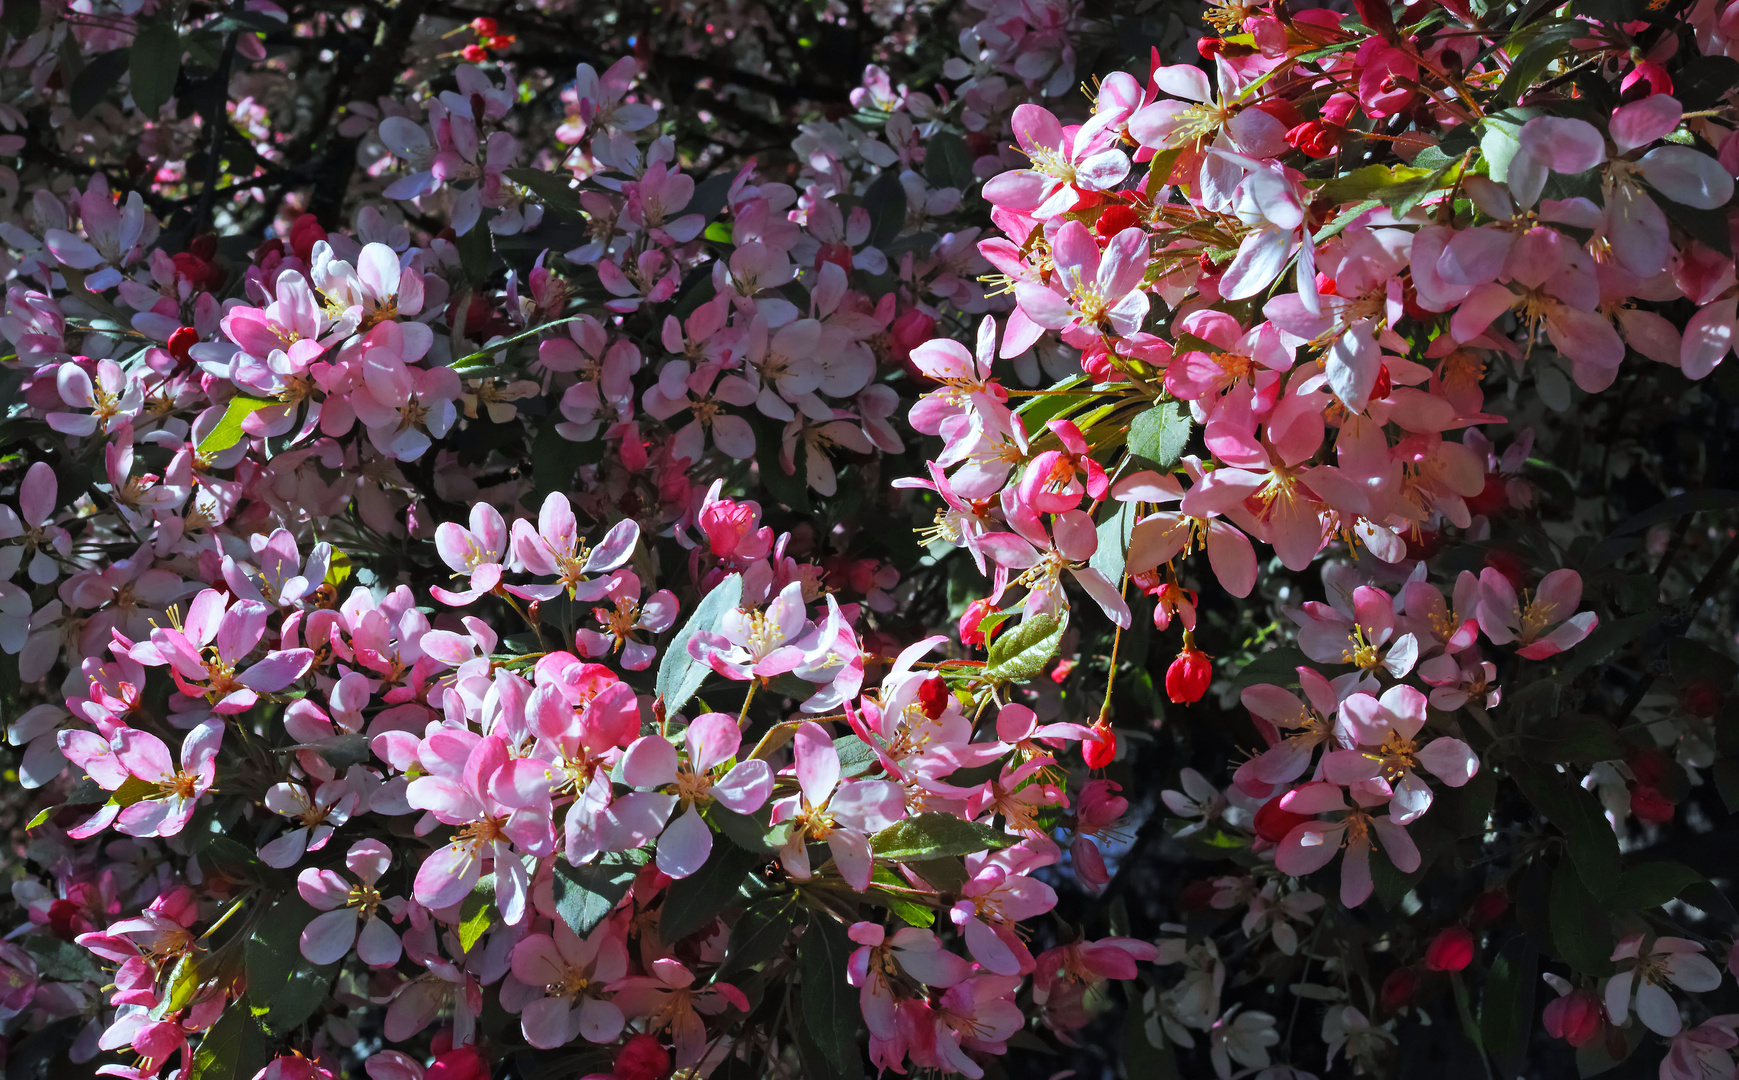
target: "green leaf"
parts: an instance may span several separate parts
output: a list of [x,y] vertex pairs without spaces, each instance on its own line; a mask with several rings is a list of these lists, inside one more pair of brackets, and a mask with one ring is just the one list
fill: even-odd
[[280,403],[272,399],[257,398],[246,395],[238,395],[231,399],[223,416],[218,423],[199,444],[198,452],[202,454],[215,454],[235,446],[244,436],[242,422],[248,416],[257,411]]
[[1622,538],[1642,532],[1652,527],[1692,513],[1727,510],[1739,506],[1739,492],[1723,489],[1708,489],[1681,493],[1621,521],[1600,544],[1596,545],[1582,561],[1583,572],[1604,568],[1619,557],[1629,546],[1617,542]]
[[1470,996],[1461,971],[1449,972],[1450,981],[1460,1023],[1462,1030],[1483,1061],[1484,1051],[1482,1034],[1472,1014]]
[[894,861],[920,861],[952,856],[961,856],[985,850],[1011,846],[1018,838],[985,825],[965,820],[945,812],[929,812],[905,819],[878,832],[871,839],[871,849],[877,857]]
[[1493,962],[1485,984],[1478,1025],[1486,1048],[1506,1080],[1514,1080],[1524,1067],[1534,1011],[1534,995],[1538,981],[1538,951],[1531,936],[1519,933],[1504,943]]
[[1002,634],[991,644],[984,677],[996,682],[1023,683],[1035,677],[1056,654],[1067,626],[1068,619],[1066,611],[1062,618],[1047,614],[1039,614],[1027,618],[1013,629]]
[[580,200],[580,190],[570,185],[571,176],[532,168],[505,169],[503,175],[510,181],[529,190],[547,207],[576,216],[583,216],[584,212]]
[[1610,917],[1583,883],[1582,877],[1573,863],[1564,861],[1553,873],[1548,902],[1552,941],[1559,956],[1578,971],[1595,976],[1605,976],[1611,969],[1610,957],[1615,943]]
[[1716,762],[1713,768],[1713,776],[1717,790],[1730,813],[1739,812],[1739,760],[1728,758]]
[[1318,196],[1334,204],[1343,204],[1376,197],[1386,189],[1430,175],[1428,170],[1405,166],[1389,166],[1374,164],[1356,169],[1328,180],[1317,191]]
[[1595,796],[1548,766],[1521,761],[1510,761],[1507,769],[1530,803],[1567,836],[1571,861],[1580,875],[1584,888],[1596,897],[1603,896],[1613,888],[1619,878],[1620,858],[1616,835],[1603,815],[1602,808]]
[[461,948],[468,953],[492,926],[495,903],[495,882],[493,873],[481,876],[461,906],[458,936]]
[[879,766],[880,760],[873,749],[855,734],[848,734],[834,738],[834,748],[839,761],[842,778],[853,778],[869,772]]
[[677,216],[697,214],[709,222],[716,218],[727,203],[730,188],[734,180],[734,175],[727,171],[710,176],[696,184],[690,201]]
[[1503,47],[1516,59],[1498,87],[1497,96],[1500,100],[1516,101],[1529,89],[1536,85],[1549,64],[1568,55],[1571,40],[1587,36],[1587,24],[1581,20],[1567,19],[1531,24],[1510,37]]
[[27,37],[37,29],[41,19],[41,0],[8,0],[0,17],[0,27],[16,41]]
[[811,1036],[833,1065],[842,1070],[859,1057],[856,1041],[858,1024],[861,1013],[856,1000],[856,992],[847,981],[847,963],[853,947],[844,927],[831,918],[819,913],[812,917],[798,944],[798,966],[802,980],[800,999],[805,1021]]
[[122,808],[129,807],[159,793],[159,786],[135,776],[129,775],[122,785],[111,794],[109,802]]
[[462,376],[469,374],[471,369],[482,365],[482,361],[515,344],[544,334],[556,327],[577,321],[583,316],[573,316],[542,323],[513,335],[488,343],[481,348],[453,362],[452,367]]
[[89,979],[100,982],[107,981],[91,952],[74,943],[38,934],[31,934],[17,939],[17,943],[27,951],[35,961],[39,978],[56,982],[77,983]]
[[327,1001],[338,964],[316,966],[309,963],[300,953],[300,935],[317,912],[295,895],[280,899],[255,925],[242,950],[247,989],[245,1003],[255,1021],[272,1034],[284,1034],[303,1024]]
[[1119,502],[1112,514],[1097,526],[1097,548],[1089,560],[1089,566],[1103,574],[1106,579],[1115,585],[1122,581],[1127,553],[1136,519],[1135,504],[1131,502]]
[[711,854],[700,870],[673,883],[668,889],[660,915],[659,932],[664,941],[673,942],[703,927],[721,912],[736,897],[745,878],[763,863],[764,856],[728,842],[720,843],[715,840]]
[[1632,866],[1620,875],[1616,884],[1603,900],[1611,910],[1620,912],[1629,911],[1645,912],[1659,907],[1677,898],[1689,888],[1706,880],[1701,873],[1681,863],[1670,861],[1653,861]]
[[732,241],[733,234],[730,226],[722,222],[715,221],[707,225],[703,233],[703,239],[716,243],[729,245]]
[[197,857],[207,873],[226,877],[243,882],[261,882],[283,877],[278,871],[266,866],[253,849],[227,836],[215,834],[202,838],[197,850]]
[[342,772],[353,765],[368,761],[372,755],[367,737],[361,733],[349,733],[310,743],[299,743],[283,748],[284,752],[299,750],[309,750],[317,753],[336,770]]
[[646,859],[644,853],[604,853],[590,863],[577,867],[563,859],[555,859],[552,890],[559,917],[577,936],[586,936],[606,917],[628,890]]
[[1615,760],[1624,756],[1624,747],[1613,725],[1600,717],[1576,713],[1565,713],[1550,717],[1529,726],[1521,737],[1523,752],[1536,761],[1590,765],[1599,761]]
[[797,906],[789,897],[780,897],[751,904],[731,929],[728,950],[716,976],[720,980],[729,980],[732,975],[755,967],[779,954],[796,924]]
[[868,243],[880,247],[892,242],[900,233],[904,225],[907,211],[907,198],[897,170],[889,168],[883,169],[865,191],[862,204],[870,218],[871,230]]
[[1262,683],[1271,683],[1282,686],[1289,686],[1298,683],[1297,667],[1310,666],[1312,662],[1299,648],[1286,646],[1257,654],[1251,661],[1243,666],[1231,680],[1232,685],[1239,690]]
[[186,1080],[249,1080],[271,1060],[263,1032],[248,1010],[238,1005],[231,1005],[203,1036],[195,1053]]
[[911,926],[925,928],[935,925],[936,913],[931,908],[910,898],[903,890],[910,888],[909,884],[886,865],[875,865],[872,876],[872,886],[867,895],[871,903],[885,907],[894,915]]
[[167,22],[152,22],[140,29],[131,47],[129,64],[131,93],[135,103],[147,118],[154,118],[172,96],[180,70],[183,50],[181,40],[175,26]]
[[730,810],[718,802],[714,802],[703,810],[705,820],[717,831],[722,833],[744,850],[751,851],[770,857],[777,851],[776,845],[769,843],[767,837],[770,830],[770,803],[752,815],[741,814]]
[[941,892],[957,892],[969,879],[962,861],[959,857],[944,857],[931,859],[909,861],[905,865],[934,889]]
[[1739,663],[1701,643],[1688,638],[1678,638],[1668,644],[1668,666],[1675,682],[1682,687],[1701,681],[1713,683],[1717,689],[1725,690],[1732,685],[1735,677],[1739,675]]
[[677,634],[665,647],[656,680],[656,692],[663,702],[664,714],[670,716],[677,715],[699,689],[711,669],[689,655],[688,643],[697,632],[714,631],[724,616],[740,604],[743,590],[743,580],[740,574],[732,574],[714,586],[696,607]]
[[1159,404],[1137,416],[1130,424],[1127,441],[1128,450],[1162,470],[1168,470],[1176,464],[1189,440],[1192,430],[1191,417],[1180,402],[1172,401]]
[[108,95],[128,67],[129,58],[127,49],[113,49],[98,54],[90,58],[74,79],[69,94],[69,102],[75,117],[83,118]]
[[936,188],[956,188],[969,192],[973,185],[973,156],[964,139],[950,132],[940,132],[928,139],[924,168],[926,180]]

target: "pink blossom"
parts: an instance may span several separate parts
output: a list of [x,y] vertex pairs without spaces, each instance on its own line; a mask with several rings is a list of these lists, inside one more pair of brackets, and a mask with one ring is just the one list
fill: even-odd
[[628,974],[628,954],[618,924],[608,920],[598,925],[585,939],[578,937],[562,920],[556,919],[549,934],[530,934],[513,947],[512,966],[513,976],[528,987],[542,990],[543,995],[527,1002],[520,1010],[522,1033],[532,1046],[547,1049],[564,1046],[581,1037],[592,1043],[613,1042],[621,1032],[625,1022],[622,1010],[604,995],[607,988]]
[[1042,221],[1073,210],[1084,201],[1083,193],[1113,189],[1129,172],[1129,158],[1114,146],[1111,133],[1089,126],[1065,128],[1048,109],[1024,103],[1014,110],[1010,124],[1020,150],[1032,160],[1030,169],[1006,171],[984,184],[984,197],[992,203],[1029,212]]
[[1505,576],[1494,569],[1488,568],[1480,573],[1481,594],[1478,621],[1483,632],[1495,644],[1519,643],[1518,655],[1527,659],[1542,659],[1558,654],[1585,639],[1598,625],[1598,617],[1592,612],[1574,612],[1581,599],[1582,585],[1580,575],[1574,570],[1562,569],[1546,574],[1531,600],[1525,592],[1519,600],[1515,588]]
[[392,861],[387,845],[371,839],[355,842],[346,854],[346,867],[359,883],[353,886],[334,870],[306,868],[298,876],[297,887],[302,899],[323,913],[315,917],[300,934],[300,951],[311,964],[322,965],[340,961],[354,947],[360,960],[371,967],[384,968],[398,963],[402,950],[400,939],[381,916],[382,911],[397,918],[406,904],[400,897],[383,898],[376,885]]
[[904,817],[905,796],[897,784],[880,780],[842,781],[840,760],[831,737],[815,722],[804,722],[795,735],[795,770],[801,792],[773,803],[772,825],[788,825],[786,839],[780,848],[780,860],[794,879],[808,880],[812,875],[807,844],[826,841],[839,875],[859,893],[869,888],[873,866],[870,836]]
[[1295,877],[1305,876],[1327,865],[1344,844],[1346,855],[1342,868],[1340,899],[1345,906],[1356,907],[1369,897],[1373,887],[1369,863],[1374,833],[1394,866],[1403,873],[1411,873],[1420,866],[1420,854],[1402,824],[1389,815],[1378,817],[1367,811],[1384,800],[1367,801],[1367,797],[1355,791],[1359,804],[1349,807],[1339,786],[1332,783],[1312,782],[1295,789],[1282,798],[1282,808],[1294,813],[1315,815],[1344,812],[1345,816],[1327,820],[1319,818],[1294,826],[1276,850],[1275,867]]

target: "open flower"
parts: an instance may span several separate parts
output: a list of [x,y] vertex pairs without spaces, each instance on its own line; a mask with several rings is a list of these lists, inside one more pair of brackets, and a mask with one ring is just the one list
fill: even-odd
[[1675,1036],[1683,1027],[1679,1009],[1668,988],[1673,987],[1691,993],[1711,992],[1721,984],[1721,972],[1703,953],[1703,946],[1684,938],[1656,937],[1644,953],[1645,934],[1637,933],[1627,936],[1618,943],[1610,959],[1624,967],[1607,982],[1604,995],[1608,1015],[1614,1025],[1624,1026],[1633,1006],[1638,1017],[1647,1028],[1662,1036]]
[[1517,655],[1527,659],[1543,659],[1560,653],[1586,638],[1598,625],[1598,616],[1591,611],[1576,612],[1583,590],[1580,576],[1575,570],[1561,569],[1545,575],[1531,600],[1525,592],[1519,599],[1514,586],[1504,574],[1488,567],[1480,575],[1481,594],[1478,618],[1481,629],[1494,644],[1518,643]]
[[807,880],[812,876],[807,844],[826,841],[840,875],[859,893],[869,888],[874,862],[868,837],[904,817],[905,796],[899,785],[888,781],[870,780],[841,783],[841,764],[832,739],[820,725],[810,721],[800,726],[795,738],[795,769],[801,793],[773,803],[772,825],[788,825],[787,838],[780,848],[780,858],[788,873],[799,880]]
[[1424,694],[1410,686],[1398,685],[1385,690],[1380,698],[1362,692],[1351,695],[1339,704],[1341,725],[1357,748],[1332,751],[1324,757],[1323,776],[1337,784],[1370,784],[1374,794],[1391,795],[1390,817],[1402,825],[1422,815],[1432,803],[1431,790],[1417,774],[1421,767],[1451,787],[1464,786],[1478,771],[1478,759],[1464,741],[1443,735],[1421,746],[1416,738],[1426,719],[1427,700]]
[[[650,734],[632,743],[622,761],[621,778],[629,786],[659,790],[631,793],[618,800],[618,813],[638,819],[651,818],[658,839],[656,861],[659,869],[674,879],[688,876],[701,869],[712,849],[712,834],[701,811],[715,801],[731,812],[749,815],[764,805],[773,788],[772,768],[763,759],[751,758],[721,769],[735,758],[742,738],[734,716],[715,712],[697,716],[684,733],[687,761],[680,760],[675,747],[661,735]],[[673,822],[668,819],[680,806],[683,811]]]
[[1340,894],[1342,903],[1351,908],[1369,898],[1373,888],[1369,861],[1374,838],[1379,839],[1392,864],[1403,873],[1410,873],[1420,867],[1420,853],[1400,822],[1388,815],[1377,817],[1368,810],[1384,801],[1354,792],[1359,804],[1349,806],[1339,785],[1315,781],[1298,787],[1282,798],[1281,808],[1296,814],[1335,814],[1343,816],[1305,821],[1288,832],[1276,851],[1275,867],[1295,877],[1306,875],[1325,866],[1344,845],[1347,854],[1343,863]]
[[383,968],[396,964],[403,952],[399,936],[381,916],[383,911],[397,919],[405,904],[403,897],[384,898],[376,885],[391,863],[391,852],[384,843],[369,838],[353,844],[345,856],[346,867],[358,882],[354,885],[331,869],[305,868],[297,878],[297,889],[303,900],[321,911],[301,933],[299,941],[301,953],[312,964],[323,965],[340,961],[354,947],[359,958],[370,967]]
[[578,937],[562,919],[555,919],[550,934],[531,934],[514,946],[510,965],[515,978],[529,987],[540,988],[544,994],[526,1003],[520,1011],[522,1033],[531,1045],[545,1050],[565,1046],[580,1037],[595,1044],[615,1041],[626,1021],[619,1007],[603,996],[608,986],[628,974],[627,949],[618,924],[606,919],[585,938]]

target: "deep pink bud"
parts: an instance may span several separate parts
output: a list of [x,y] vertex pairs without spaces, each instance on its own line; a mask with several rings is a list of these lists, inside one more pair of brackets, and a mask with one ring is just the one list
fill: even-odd
[[424,1080],[489,1080],[490,1070],[488,1062],[482,1053],[475,1045],[467,1044],[439,1054],[424,1073]]
[[670,1052],[651,1034],[636,1034],[617,1053],[612,1070],[617,1080],[659,1080],[670,1075],[672,1069]]
[[1575,990],[1546,1005],[1542,1016],[1543,1026],[1552,1037],[1562,1039],[1573,1047],[1581,1047],[1598,1036],[1603,1025],[1603,1007],[1601,1001],[1587,990]]
[[1173,703],[1192,704],[1200,699],[1205,693],[1212,680],[1212,669],[1209,656],[1187,643],[1168,668],[1165,678],[1165,686],[1168,697]]
[[1425,964],[1430,970],[1451,972],[1463,970],[1471,964],[1476,950],[1476,944],[1472,934],[1466,927],[1453,925],[1442,929],[1426,949]]
[[1418,989],[1419,979],[1415,970],[1411,967],[1403,967],[1395,970],[1384,980],[1379,993],[1381,1007],[1384,1012],[1393,1013],[1404,1007],[1411,1002]]

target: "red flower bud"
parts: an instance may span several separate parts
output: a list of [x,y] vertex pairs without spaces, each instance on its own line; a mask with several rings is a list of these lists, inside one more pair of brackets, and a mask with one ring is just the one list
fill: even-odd
[[917,695],[919,704],[925,716],[932,720],[939,718],[945,710],[952,694],[942,676],[932,674],[924,679],[919,686]]
[[465,61],[473,63],[481,63],[487,59],[487,52],[484,47],[478,44],[472,44],[464,47],[461,51],[461,56]]
[[1486,475],[1483,489],[1474,496],[1465,500],[1470,512],[1490,517],[1507,508],[1509,504],[1506,482],[1500,475],[1493,473]]
[[1630,789],[1632,813],[1640,820],[1650,824],[1663,825],[1672,821],[1676,813],[1676,804],[1669,800],[1656,788],[1648,784],[1634,783]]
[[1393,1013],[1409,1004],[1415,995],[1419,985],[1419,977],[1412,967],[1403,967],[1395,970],[1385,979],[1380,989],[1380,1005],[1383,1011]]
[[651,1034],[637,1034],[630,1038],[617,1053],[613,1065],[613,1074],[617,1080],[661,1080],[672,1073],[672,1064],[670,1052]]
[[317,243],[328,239],[328,235],[314,214],[303,214],[298,217],[289,230],[290,247],[300,259],[306,262],[311,261],[313,249]]
[[167,350],[180,366],[185,367],[191,365],[190,348],[199,342],[200,338],[198,331],[192,327],[181,326],[170,335],[167,345]]
[[1594,994],[1586,990],[1576,990],[1547,1004],[1542,1015],[1543,1026],[1552,1037],[1562,1039],[1573,1047],[1580,1047],[1594,1040],[1600,1033],[1604,1020],[1604,1005]]
[[1426,949],[1425,966],[1432,971],[1461,971],[1470,965],[1476,952],[1476,941],[1468,929],[1459,925],[1452,925],[1441,930]]
[[1168,697],[1173,703],[1192,704],[1200,699],[1206,692],[1212,680],[1212,669],[1209,656],[1187,643],[1168,668],[1165,678],[1165,686]]
[[994,637],[998,626],[993,626],[988,633],[982,632],[979,628],[984,618],[995,610],[988,598],[982,598],[971,602],[960,618],[958,625],[960,637],[963,643],[972,646],[984,646],[990,638]]
[[1095,231],[1102,242],[1106,241],[1128,228],[1138,226],[1141,217],[1134,208],[1125,203],[1116,203],[1107,207],[1100,215],[1094,225]]
[[1637,784],[1658,788],[1665,782],[1670,772],[1670,761],[1660,750],[1651,748],[1633,748],[1626,753],[1625,763]]
[[[936,385],[935,381],[921,371],[910,359],[910,354],[913,349],[935,337],[936,320],[929,314],[917,308],[911,308],[896,317],[890,327],[888,344],[890,357],[905,366],[907,373],[926,387]],[[847,249],[845,269],[849,270],[850,254]]]
[[1506,578],[1514,589],[1519,593],[1526,587],[1526,565],[1520,557],[1511,551],[1499,548],[1492,548],[1486,554],[1485,565],[1495,570]]
[[1112,763],[1116,756],[1117,748],[1117,737],[1113,728],[1102,720],[1092,726],[1090,736],[1082,741],[1082,751],[1085,762],[1092,769],[1103,769]]
[[1680,694],[1679,703],[1681,710],[1695,718],[1706,719],[1716,715],[1724,702],[1724,695],[1718,686],[1705,680],[1697,680],[1686,686]]
[[1494,889],[1485,892],[1475,899],[1469,914],[1470,921],[1476,926],[1489,926],[1501,919],[1507,911],[1510,901],[1506,893],[1500,889]]
[[1391,373],[1386,364],[1380,364],[1377,378],[1374,383],[1372,390],[1369,396],[1370,400],[1379,401],[1388,398],[1392,392],[1393,388]]
[[1284,809],[1281,805],[1281,798],[1277,796],[1261,806],[1255,815],[1254,824],[1255,831],[1260,838],[1271,843],[1279,843],[1297,826],[1312,819],[1310,815],[1301,814]]
[[424,1080],[488,1080],[491,1070],[488,1062],[481,1051],[474,1045],[468,1044],[438,1054],[433,1062],[424,1072]]
[[1312,120],[1296,125],[1287,131],[1286,140],[1289,145],[1313,158],[1326,158],[1337,152],[1342,131],[1339,127],[1320,120]]
[[498,25],[494,18],[486,17],[477,17],[471,21],[470,26],[475,33],[482,37],[491,37],[497,33]]
[[1187,884],[1180,894],[1178,903],[1182,910],[1188,912],[1208,911],[1211,907],[1211,901],[1218,890],[1212,881],[1207,879],[1197,879]]

